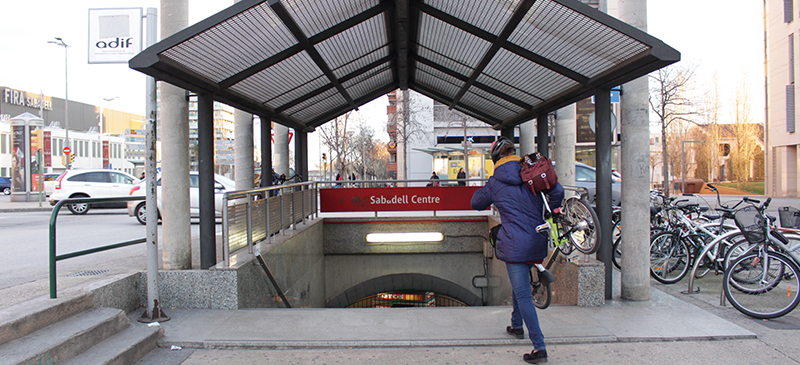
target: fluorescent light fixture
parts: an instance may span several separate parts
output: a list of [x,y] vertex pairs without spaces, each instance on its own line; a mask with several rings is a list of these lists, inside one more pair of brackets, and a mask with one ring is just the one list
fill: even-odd
[[367,234],[366,239],[367,243],[403,243],[426,242],[438,242],[443,241],[444,235],[440,232],[403,232],[401,233],[373,233]]

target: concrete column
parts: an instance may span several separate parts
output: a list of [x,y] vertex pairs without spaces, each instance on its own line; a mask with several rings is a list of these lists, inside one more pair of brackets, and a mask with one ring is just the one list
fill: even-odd
[[555,168],[560,183],[565,186],[575,186],[575,163],[576,123],[576,105],[572,104],[558,110],[556,115],[555,132],[555,141],[556,147],[554,153]]
[[[161,81],[160,90],[161,154],[162,208],[160,212],[162,221],[163,269],[171,270],[192,269],[191,248],[189,178],[189,130],[188,103],[186,91]],[[188,0],[161,0],[161,37],[166,38],[188,26]]]
[[536,123],[533,121],[529,121],[519,125],[520,131],[520,138],[519,142],[520,154],[524,156],[531,153],[534,153],[536,148],[535,143]]
[[199,198],[200,257],[200,269],[208,269],[216,264],[215,204],[214,187],[214,132],[213,99],[210,94],[200,94],[198,98],[198,130],[199,182],[198,190]]
[[234,177],[236,190],[241,190],[252,189],[254,182],[254,162],[253,123],[253,115],[249,113],[236,109],[234,113],[234,117],[235,139],[234,143],[235,165]]
[[550,158],[549,149],[549,142],[548,119],[548,115],[545,113],[537,115],[537,120],[536,124],[537,128],[537,150],[541,155]]
[[596,255],[597,259],[603,262],[605,267],[605,299],[612,299],[612,248],[611,201],[611,172],[612,168],[611,161],[611,147],[612,139],[610,93],[610,89],[599,89],[595,97],[596,133],[595,147],[596,151],[596,211],[599,222],[597,225],[600,227],[599,242],[600,247]]
[[[621,245],[622,256],[621,295],[623,299],[644,301],[650,299],[649,248],[649,213],[650,161],[648,101],[649,93],[648,81],[646,76],[622,85],[621,100],[621,173],[623,178],[621,198],[625,208],[622,210]],[[620,19],[644,31],[647,30],[646,0],[618,0],[618,7]]]
[[261,137],[261,172],[260,187],[272,186],[271,170],[273,166],[272,161],[271,124],[271,120],[261,117],[261,131],[260,129]]
[[[289,138],[288,136],[289,128],[285,126],[276,123],[273,128],[274,134],[274,149],[273,153],[274,157],[273,166],[278,175],[285,174],[287,178],[290,178],[289,173]],[[262,175],[264,172],[262,168]]]

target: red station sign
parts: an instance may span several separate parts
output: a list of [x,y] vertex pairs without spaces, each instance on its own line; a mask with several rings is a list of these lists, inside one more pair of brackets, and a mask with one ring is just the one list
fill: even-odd
[[470,203],[473,193],[481,187],[475,186],[456,186],[452,187],[405,187],[383,188],[336,188],[320,189],[321,212],[376,211],[413,211],[472,210]]

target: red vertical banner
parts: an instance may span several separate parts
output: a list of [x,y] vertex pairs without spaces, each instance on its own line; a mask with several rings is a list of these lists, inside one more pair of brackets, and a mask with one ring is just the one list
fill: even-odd
[[102,141],[102,153],[103,167],[104,169],[108,168],[108,166],[110,162],[109,145],[109,141]]
[[44,167],[52,167],[51,158],[52,160],[52,153],[51,132],[49,131],[44,131],[43,151]]

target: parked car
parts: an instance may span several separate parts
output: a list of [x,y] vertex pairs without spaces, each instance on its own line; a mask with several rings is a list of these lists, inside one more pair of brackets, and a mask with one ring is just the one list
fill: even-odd
[[58,178],[62,173],[47,173],[43,175],[43,183],[44,191],[46,196],[50,196],[54,191],[56,182]]
[[[132,187],[140,181],[131,175],[121,171],[102,169],[87,169],[85,170],[67,170],[56,179],[54,190],[49,199],[50,204],[54,205],[63,199],[74,198],[126,197]],[[66,205],[70,212],[77,215],[86,214],[90,208],[98,208],[102,207],[113,208],[126,208],[126,202],[115,202],[113,203],[95,203],[91,205],[87,203],[72,204]]]
[[0,177],[0,192],[1,190],[4,195],[10,195],[11,193],[11,178],[9,177]]
[[[577,186],[586,188],[589,190],[588,199],[591,205],[595,205],[596,183],[596,168],[582,163],[576,162],[575,165],[575,182]],[[612,205],[619,206],[621,205],[621,179],[612,174]]]
[[[235,182],[232,180],[223,176],[215,174],[215,209],[217,217],[221,217],[223,208],[222,203],[223,194],[228,191],[235,191]],[[190,217],[194,218],[199,217],[199,172],[190,172],[190,184],[189,188],[190,196]],[[130,201],[127,206],[129,216],[135,217],[142,225],[146,224],[146,201]],[[143,181],[130,189],[129,196],[145,196],[146,192],[146,182]],[[161,217],[160,211],[162,206],[161,181],[160,174],[157,181],[157,204],[159,211],[158,217]]]

